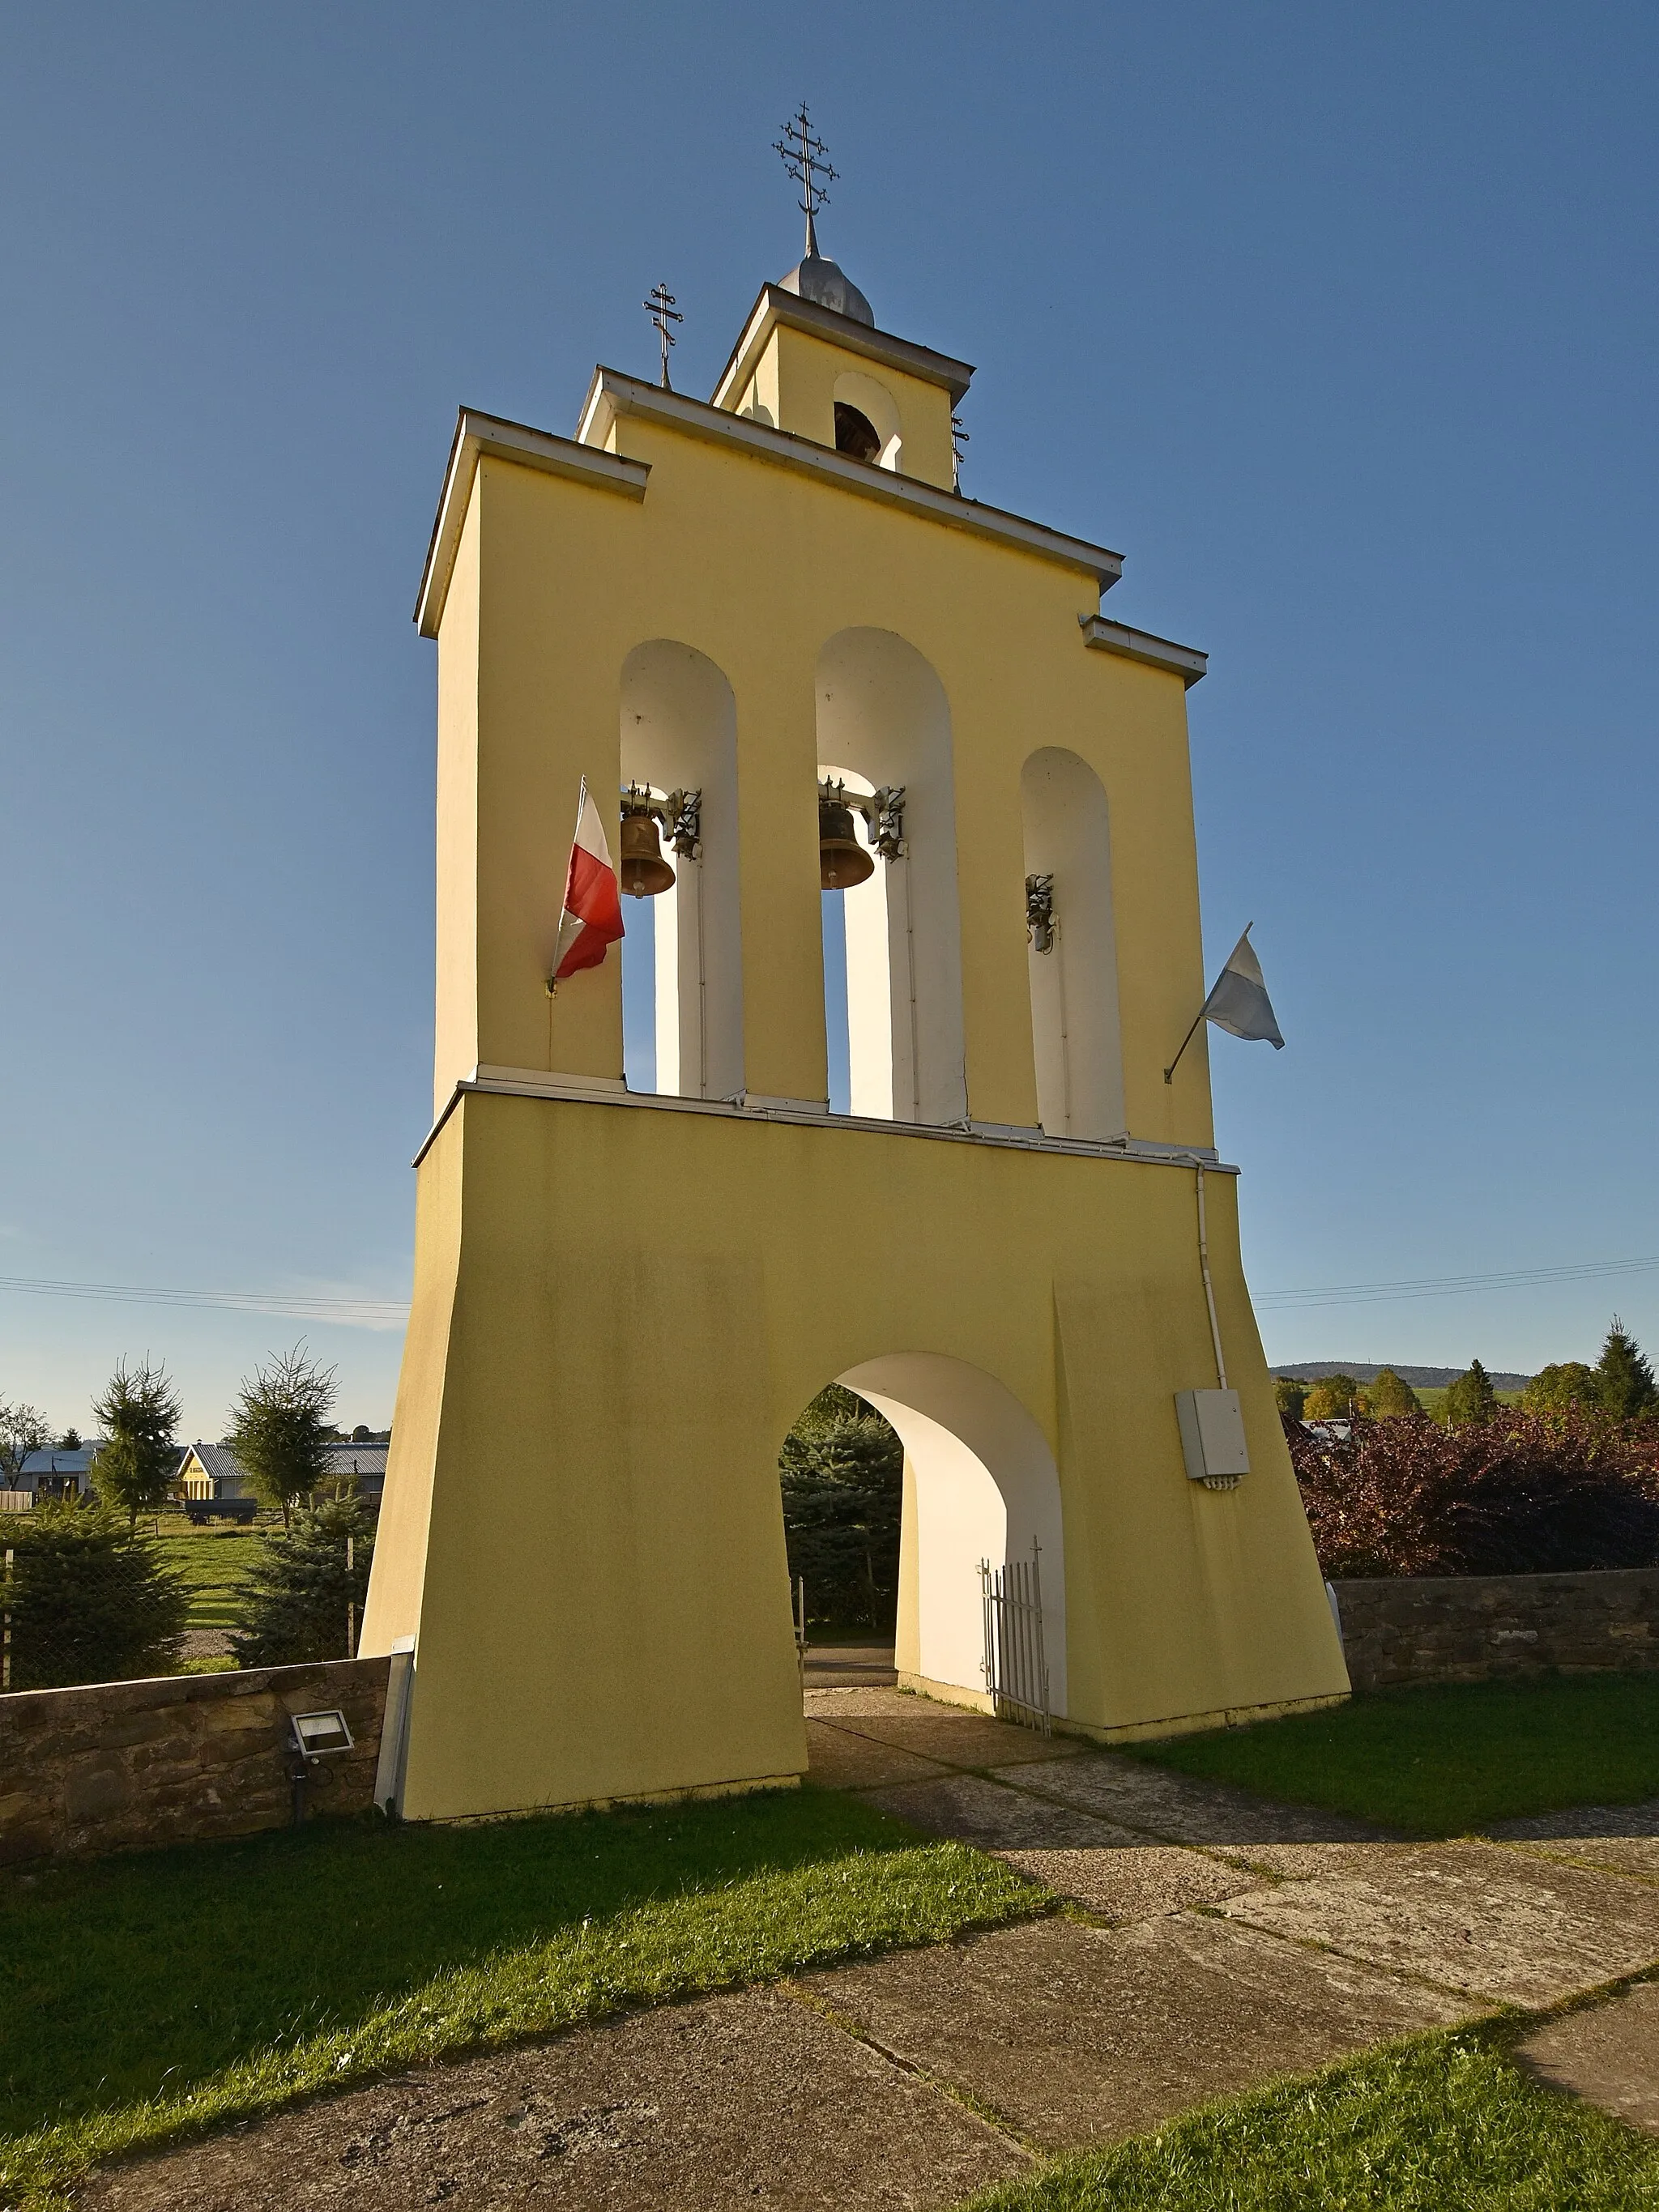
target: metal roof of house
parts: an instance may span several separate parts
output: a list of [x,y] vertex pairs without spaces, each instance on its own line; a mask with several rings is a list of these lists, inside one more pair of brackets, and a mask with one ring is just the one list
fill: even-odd
[[21,1475],[25,1480],[46,1476],[86,1474],[100,1443],[95,1441],[76,1449],[50,1447],[28,1454],[21,1462]]

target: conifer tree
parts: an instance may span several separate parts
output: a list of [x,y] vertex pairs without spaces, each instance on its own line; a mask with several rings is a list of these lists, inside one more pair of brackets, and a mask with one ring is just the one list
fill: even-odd
[[1368,1408],[1373,1418],[1388,1418],[1420,1413],[1423,1408],[1416,1393],[1393,1369],[1385,1367],[1380,1370],[1367,1391]]
[[1482,1425],[1492,1419],[1498,1409],[1495,1389],[1481,1362],[1476,1358],[1467,1370],[1448,1386],[1444,1417],[1449,1426],[1457,1427]]
[[1626,1419],[1650,1409],[1659,1397],[1652,1366],[1616,1315],[1613,1319],[1597,1365],[1601,1405],[1616,1418]]
[[282,1511],[286,1527],[296,1501],[312,1498],[329,1479],[332,1465],[326,1448],[333,1435],[330,1419],[337,1399],[336,1370],[308,1359],[302,1343],[242,1381],[224,1442],[247,1473],[262,1502]]
[[889,1424],[853,1393],[832,1384],[807,1408],[786,1438],[779,1463],[789,1573],[805,1579],[809,1609],[819,1619],[884,1630],[892,1625],[896,1598],[903,1458],[902,1444]]
[[166,1499],[168,1486],[177,1471],[180,1455],[175,1433],[181,1410],[180,1400],[165,1370],[147,1357],[133,1369],[121,1362],[93,1409],[106,1439],[92,1462],[91,1474],[94,1489],[110,1508],[128,1514],[130,1535],[134,1532],[138,1512],[157,1510]]
[[374,1520],[356,1498],[346,1498],[293,1510],[287,1534],[274,1538],[243,1581],[239,1595],[239,1620],[231,1639],[238,1665],[246,1667],[295,1664],[355,1656],[348,1645],[353,1607],[360,1626],[374,1539]]
[[182,1582],[162,1565],[159,1548],[146,1540],[134,1540],[110,1505],[66,1501],[43,1503],[6,1529],[5,1543],[14,1555],[3,1596],[10,1630],[10,1688],[18,1691],[117,1680],[172,1672],[186,1618],[190,1596]]

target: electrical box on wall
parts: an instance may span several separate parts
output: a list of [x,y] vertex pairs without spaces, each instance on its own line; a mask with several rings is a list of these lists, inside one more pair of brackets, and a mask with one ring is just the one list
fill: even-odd
[[1231,1487],[1249,1468],[1239,1394],[1231,1389],[1180,1390],[1175,1396],[1188,1476],[1213,1487]]

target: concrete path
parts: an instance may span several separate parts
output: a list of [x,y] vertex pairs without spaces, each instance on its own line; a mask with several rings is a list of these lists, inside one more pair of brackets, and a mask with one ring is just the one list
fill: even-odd
[[[813,1780],[854,1791],[921,1828],[988,1849],[1072,1900],[1072,1915],[582,2029],[546,2044],[421,2071],[313,2104],[94,2179],[76,2202],[122,2212],[227,2212],[256,2200],[267,2208],[570,2208],[570,2212],[716,2212],[716,2208],[944,2208],[1055,2149],[1120,2139],[1212,2097],[1355,2054],[1384,2039],[1474,2016],[1504,2002],[1548,2008],[1659,1963],[1659,1805],[1516,1823],[1490,1840],[1414,1845],[1342,1817],[1272,1804],[1066,1739],[1050,1739],[878,1687],[807,1690]],[[1525,2063],[1644,2125],[1659,2125],[1659,1984],[1546,2024],[1524,2045]]]

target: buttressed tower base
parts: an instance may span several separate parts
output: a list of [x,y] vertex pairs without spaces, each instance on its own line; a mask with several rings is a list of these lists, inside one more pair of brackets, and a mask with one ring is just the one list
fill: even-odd
[[[1166,1086],[1162,1071],[1204,994],[1184,696],[1204,657],[1100,617],[1118,556],[959,495],[950,420],[972,371],[880,330],[835,264],[809,262],[759,298],[708,404],[601,368],[572,439],[462,411],[416,615],[439,650],[436,1122],[419,1158],[415,1289],[362,1650],[413,1655],[382,1775],[407,1817],[441,1818],[793,1784],[806,1764],[777,1468],[785,1432],[820,1389],[837,1379],[889,1418],[906,1449],[897,1661],[902,1679],[940,1698],[986,1705],[1017,1659],[1061,1727],[1104,1739],[1172,1731],[1341,1697],[1349,1686],[1282,1436],[1238,1256],[1235,1172],[1216,1160],[1202,1038]],[[617,818],[623,788],[681,823],[672,888],[626,904],[631,957],[650,949],[656,1087],[624,1081],[619,958],[547,989],[580,781]],[[1026,1563],[1039,1547],[1041,1649],[987,1656],[980,1564]],[[820,805],[848,807],[860,882],[821,891]],[[848,1111],[829,1108],[829,1035],[845,1036]],[[1205,1216],[1215,1326],[1199,1254]]]

